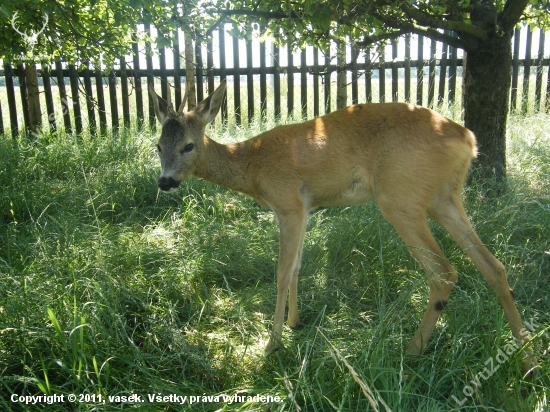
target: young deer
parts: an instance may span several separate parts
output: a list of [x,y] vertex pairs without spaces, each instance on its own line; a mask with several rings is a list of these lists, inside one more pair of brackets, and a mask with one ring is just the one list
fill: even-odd
[[[280,227],[280,247],[277,274],[277,294],[273,329],[265,351],[270,352],[278,347],[281,340],[287,295],[289,299],[288,326],[298,327],[297,285],[308,212],[317,207],[361,204],[375,200],[384,216],[391,222],[411,252],[427,273],[430,290],[428,305],[422,320],[407,350],[411,354],[420,354],[427,343],[458,276],[430,232],[426,214],[444,227],[475,264],[497,295],[515,337],[523,340],[525,334],[503,266],[486,248],[476,234],[465,213],[461,198],[461,190],[472,159],[476,156],[475,136],[467,129],[426,108],[400,103],[355,105],[300,124],[279,126],[247,141],[228,145],[219,144],[204,135],[205,126],[214,119],[220,108],[226,86],[225,80],[213,94],[200,103],[194,111],[184,113],[185,99],[176,113],[173,109],[169,94],[167,103],[150,88],[156,115],[162,126],[158,147],[162,170],[157,186],[164,191],[175,190],[190,174],[248,195],[275,213]],[[530,351],[523,366],[525,372],[537,363]]]

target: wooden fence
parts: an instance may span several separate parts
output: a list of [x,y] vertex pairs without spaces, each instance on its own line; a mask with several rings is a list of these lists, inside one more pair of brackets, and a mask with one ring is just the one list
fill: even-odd
[[[296,53],[287,48],[253,40],[243,41],[229,36],[221,27],[208,44],[195,43],[195,77],[197,102],[206,97],[222,79],[228,78],[228,97],[222,105],[221,121],[241,124],[245,115],[249,122],[256,118],[291,116],[298,117],[318,116],[335,109],[335,98],[343,98],[346,104],[360,102],[409,101],[422,105],[461,104],[463,55],[453,47],[416,36],[408,36],[387,46],[381,53],[367,50],[360,53],[348,47],[345,60],[337,63],[335,50],[321,50],[309,47]],[[178,107],[182,97],[181,85],[187,81],[187,73],[181,66],[182,49],[160,50],[154,61],[150,52],[152,46],[134,43],[132,58],[119,58],[119,66],[108,72],[89,68],[78,71],[75,66],[57,62],[51,67],[43,65],[39,71],[43,118],[52,130],[58,130],[62,123],[65,131],[81,133],[86,126],[91,133],[104,132],[109,128],[128,127],[135,120],[139,126],[146,122],[155,127],[154,111],[146,89],[146,83],[159,83],[164,99],[168,82],[176,85],[172,95]],[[511,110],[550,110],[550,59],[545,56],[545,34],[542,30],[534,33],[527,27],[524,31],[516,30],[513,51]],[[4,62],[0,75],[0,134],[4,134],[8,124],[13,138],[18,135],[22,119],[25,129],[29,128],[27,93],[23,63],[16,66]],[[344,76],[343,86],[334,86],[339,73]],[[538,53],[533,57],[533,37],[538,41]],[[144,30],[155,32],[154,28],[145,25]]]

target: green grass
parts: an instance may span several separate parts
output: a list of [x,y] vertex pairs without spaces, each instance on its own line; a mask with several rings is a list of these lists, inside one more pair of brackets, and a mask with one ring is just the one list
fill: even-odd
[[[403,354],[424,312],[428,293],[425,277],[389,223],[384,220],[374,204],[358,207],[320,209],[310,215],[299,288],[299,305],[303,330],[284,329],[285,348],[266,358],[262,350],[268,338],[275,304],[278,231],[272,214],[241,195],[191,177],[176,193],[160,194],[155,186],[159,171],[152,133],[133,130],[102,137],[44,136],[36,140],[3,138],[0,143],[0,403],[5,410],[88,411],[96,410],[291,411],[446,411],[463,409],[485,411],[546,411],[550,390],[548,366],[550,339],[550,153],[549,116],[541,114],[510,119],[508,194],[495,200],[479,196],[476,184],[466,190],[466,206],[480,236],[505,265],[524,321],[537,317],[536,338],[531,342],[542,367],[535,377],[523,381],[517,357],[510,360],[477,388],[470,382],[488,366],[484,363],[512,340],[510,330],[495,297],[473,265],[435,224],[434,231],[461,278],[424,354],[416,359]],[[209,134],[220,141],[243,140],[273,125],[254,124],[250,130],[217,127]],[[203,402],[203,395],[279,396],[283,402]],[[31,405],[11,402],[11,397],[45,395],[64,395],[64,403]],[[150,404],[147,394],[188,396],[183,407],[169,400]],[[96,402],[70,403],[68,394],[96,396]],[[460,407],[452,396],[462,401],[466,385],[476,390]],[[110,397],[140,395],[145,402],[126,401]]]

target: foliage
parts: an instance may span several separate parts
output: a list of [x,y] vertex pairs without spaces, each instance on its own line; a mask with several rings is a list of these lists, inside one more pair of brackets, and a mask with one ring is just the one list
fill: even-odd
[[[141,23],[153,24],[166,33],[180,26],[185,27],[177,16],[182,14],[186,19],[192,17],[187,10],[189,3],[185,2],[177,10],[170,1],[132,0],[128,3],[110,0],[73,0],[66,2],[50,0],[7,0],[0,5],[0,24],[5,28],[0,33],[0,58],[9,61],[25,60],[30,57],[36,61],[54,61],[58,59],[80,65],[90,61],[101,67],[101,63],[109,68],[116,58],[127,55],[131,50],[131,42],[141,38],[145,38],[149,35],[138,31],[137,25]],[[31,52],[22,35],[13,29],[12,20],[20,31],[29,34],[40,32],[46,17],[48,21],[46,27],[37,38],[37,43]],[[161,33],[155,40],[158,45],[170,44],[172,40]]]
[[[279,235],[273,215],[243,196],[192,177],[174,194],[157,193],[156,182],[159,170],[154,145],[155,136],[148,131],[129,130],[99,138],[83,135],[43,135],[33,140],[0,138],[0,405],[1,410],[88,411],[136,410],[257,411],[371,410],[363,388],[369,388],[393,410],[414,411],[470,410],[543,411],[550,393],[549,358],[550,331],[549,302],[550,161],[548,115],[541,115],[511,119],[509,148],[510,191],[499,199],[482,198],[476,185],[466,191],[466,206],[479,234],[506,266],[521,314],[526,321],[538,315],[537,337],[531,342],[543,368],[531,380],[522,378],[515,358],[500,367],[460,408],[452,396],[462,401],[464,388],[489,366],[485,362],[512,339],[497,298],[457,246],[434,225],[436,236],[461,276],[425,353],[416,359],[402,355],[424,312],[428,292],[425,276],[388,222],[381,216],[375,205],[317,210],[310,216],[300,277],[299,302],[304,328],[299,331],[284,330],[285,348],[268,358],[263,355],[275,304],[275,273]],[[170,401],[149,404],[147,395],[201,396],[245,394],[281,395],[282,403],[198,403],[182,406]],[[211,137],[221,141],[244,140],[273,125],[255,124],[246,131],[238,128],[209,130]],[[63,403],[28,405],[12,402],[12,396],[66,395]],[[69,403],[66,397],[70,394],[96,395],[96,401]],[[133,394],[144,396],[145,403],[120,401]]]
[[[547,25],[549,21],[549,0],[515,0],[487,2],[476,0],[399,1],[389,0],[349,0],[345,1],[327,0],[240,0],[234,1],[222,0],[186,1],[179,3],[170,1],[132,0],[128,3],[109,0],[73,0],[66,2],[47,0],[7,0],[0,5],[0,22],[5,28],[0,34],[0,58],[9,61],[33,57],[37,61],[52,61],[58,59],[79,64],[89,61],[109,67],[116,58],[129,53],[132,40],[148,36],[136,28],[137,23],[152,23],[165,34],[180,28],[198,37],[207,36],[224,21],[237,23],[233,31],[243,36],[250,36],[253,29],[264,29],[266,34],[282,42],[302,47],[307,43],[327,48],[331,40],[348,38],[355,47],[365,47],[377,41],[396,37],[406,32],[418,33],[466,48],[488,32],[511,27],[522,18],[533,25]],[[21,34],[11,27],[16,12],[15,26],[21,31],[30,34],[40,32],[46,15],[48,22],[31,53]],[[158,45],[169,45],[175,40],[162,33],[155,40]],[[453,37],[441,33],[440,29],[453,30],[459,37]],[[478,21],[473,21],[473,16],[481,10],[484,17]],[[499,17],[489,21],[492,16]]]
[[[246,35],[252,27],[265,27],[269,35],[285,43],[295,44],[301,47],[306,43],[314,44],[326,49],[332,39],[346,40],[347,35],[351,44],[357,47],[364,47],[381,40],[394,38],[407,33],[418,33],[466,49],[477,44],[477,40],[485,38],[489,32],[508,31],[522,19],[529,19],[530,23],[545,25],[550,21],[548,0],[499,0],[486,2],[478,0],[438,0],[434,1],[354,0],[343,1],[327,0],[260,0],[245,0],[229,1],[207,0],[199,5],[209,15],[200,22],[203,32],[211,31],[213,26],[229,20],[237,24],[242,35]],[[452,30],[459,37],[451,37],[440,30]]]

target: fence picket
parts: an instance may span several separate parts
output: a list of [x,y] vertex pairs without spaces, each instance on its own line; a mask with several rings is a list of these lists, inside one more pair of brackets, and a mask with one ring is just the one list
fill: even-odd
[[107,121],[107,116],[105,104],[103,75],[102,75],[101,71],[97,70],[95,71],[96,89],[96,93],[98,104],[98,109],[100,129],[100,132],[103,136],[107,131],[108,126]]
[[23,115],[25,127],[26,130],[29,130],[30,126],[30,118],[29,111],[27,94],[26,79],[24,67],[21,63],[17,67],[17,75],[19,80],[20,88],[20,94],[23,112]]
[[531,51],[532,41],[532,31],[529,25],[527,28],[527,33],[525,53],[524,66],[523,80],[522,97],[522,114],[527,112],[529,96],[528,95],[530,80],[530,75],[532,63]]
[[[225,44],[225,30],[220,27],[218,31],[219,45],[220,72],[220,81],[227,79],[226,70]],[[227,91],[222,102],[221,112],[222,116],[222,120],[224,123],[227,122],[228,118],[227,95]]]
[[55,62],[57,82],[61,103],[64,122],[65,131],[70,134],[72,131],[72,127],[70,115],[70,111],[73,105],[71,99],[71,104],[69,104],[68,96],[66,90],[64,77],[61,60]]
[[398,102],[398,88],[399,84],[398,73],[398,68],[396,62],[398,55],[398,46],[397,42],[394,38],[391,43],[392,49],[391,74],[392,72],[392,102]]
[[293,62],[293,58],[292,47],[289,45],[287,45],[287,57],[288,61],[287,70],[287,83],[288,87],[287,92],[287,114],[290,118],[293,116],[294,106],[294,81]]
[[[43,63],[42,68],[42,76],[44,88],[44,92],[46,101],[46,110],[48,122],[47,123],[49,130],[53,132],[57,129],[56,124],[55,113],[55,109],[51,87],[51,74],[49,65]],[[1,121],[1,113],[0,116],[0,123]]]
[[[267,116],[267,82],[266,59],[266,46],[265,42],[261,42],[260,45],[260,111],[262,119],[265,119]],[[261,28],[262,32],[265,28]]]
[[8,107],[10,116],[11,132],[12,138],[16,138],[19,134],[17,112],[15,94],[13,79],[13,73],[12,66],[8,63],[4,63],[4,71],[7,93]]
[[250,38],[246,42],[246,47],[247,69],[246,67],[247,88],[248,102],[247,100],[248,123],[250,124],[254,116],[254,95],[253,72],[253,63],[252,42]]
[[281,47],[273,43],[272,48],[272,52],[274,60],[274,76],[273,80],[274,94],[274,115],[276,120],[280,119],[281,115],[281,97],[280,78],[280,74],[281,70],[280,67],[280,63]]
[[90,72],[89,67],[89,62],[86,63],[86,68],[82,70],[84,80],[85,92],[86,108],[87,106],[88,123],[89,129],[92,136],[96,134],[96,124],[94,103],[91,80]]
[[[145,118],[144,114],[143,101],[141,79],[141,73],[139,55],[139,48],[138,44],[135,40],[132,44],[133,56],[133,70],[134,92],[135,94],[137,122],[138,130],[142,126]],[[179,55],[177,59],[174,60],[176,65],[175,70],[179,70]],[[100,113],[100,125],[101,123],[101,111]],[[99,98],[99,89],[98,91],[98,100]],[[178,85],[175,87],[179,87],[179,83]]]
[[237,125],[241,125],[241,110],[240,87],[240,77],[239,46],[239,42],[237,38],[233,36],[233,56],[234,90],[234,109],[235,121]]
[[423,104],[423,95],[424,73],[424,53],[423,51],[424,37],[420,35],[418,38],[417,61],[416,69],[417,71],[417,87],[416,100],[416,104],[421,105]]
[[119,127],[119,122],[117,101],[116,88],[117,81],[116,73],[113,67],[109,73],[108,82],[111,114],[111,123],[112,129],[116,131]]
[[537,58],[536,80],[535,91],[535,111],[540,111],[542,89],[543,65],[544,52],[545,42],[545,34],[543,30],[539,28],[539,48]]
[[126,67],[126,62],[124,57],[120,57],[120,75],[121,91],[123,111],[123,123],[125,127],[129,127],[131,123],[129,99],[128,77]]
[[404,84],[405,90],[405,96],[404,100],[407,102],[411,102],[411,72],[410,68],[411,64],[411,35],[407,34],[405,38],[405,67],[404,72],[405,86]]
[[319,117],[319,50],[316,46],[313,51],[313,86],[314,90],[313,103],[313,107],[314,117]]
[[72,102],[74,114],[75,124],[75,129],[77,134],[81,134],[83,130],[83,122],[80,103],[79,94],[79,75],[74,64],[68,64],[71,93]]

